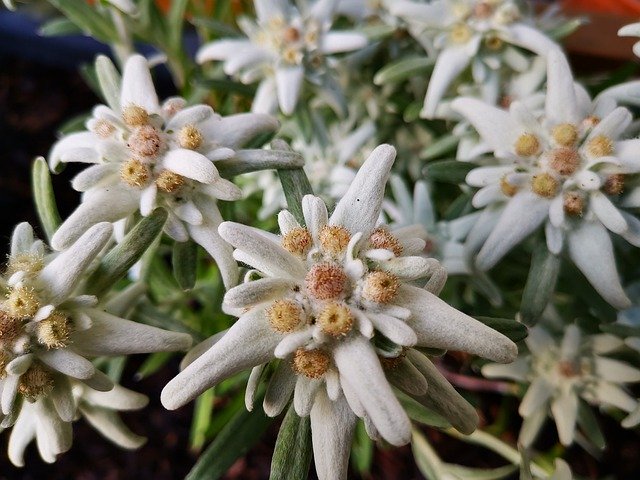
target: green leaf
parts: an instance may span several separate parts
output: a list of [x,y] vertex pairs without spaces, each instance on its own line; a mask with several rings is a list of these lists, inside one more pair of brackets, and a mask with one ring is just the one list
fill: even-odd
[[573,33],[579,28],[589,22],[588,17],[577,17],[579,18],[574,18],[563,23],[559,26],[553,29],[548,31],[547,34],[550,38],[557,40],[561,40],[567,37]]
[[[215,439],[203,453],[184,480],[217,480],[223,476],[236,460],[246,454],[259,440],[273,420],[265,415],[261,408],[251,412],[241,409],[219,433]],[[256,404],[262,404],[259,400]]]
[[471,170],[478,166],[469,162],[464,162],[457,160],[441,160],[428,163],[424,168],[423,172],[427,180],[436,181],[457,184],[464,183],[467,175]]
[[228,79],[218,79],[204,78],[200,76],[196,76],[194,80],[197,85],[207,90],[211,90],[217,93],[234,93],[253,98],[256,91],[256,87],[251,85],[246,85],[242,83]]
[[430,145],[423,150],[420,156],[421,159],[426,160],[431,160],[436,159],[455,150],[460,140],[456,135],[451,134],[440,137]]
[[191,328],[174,316],[168,314],[157,308],[149,300],[144,300],[137,306],[132,319],[140,323],[176,332],[186,333],[192,336],[196,342],[204,340],[203,335]]
[[590,406],[582,400],[580,400],[579,405],[577,421],[581,429],[588,439],[600,450],[604,450],[606,446],[606,441],[602,431],[601,430],[597,420]]
[[167,217],[166,209],[158,208],[150,215],[140,220],[125,237],[122,242],[109,251],[103,258],[100,264],[87,281],[87,293],[98,296],[105,292],[127,273],[130,268],[139,260],[147,249],[162,231]]
[[166,23],[166,19],[164,15],[158,8],[155,0],[141,0],[138,5],[139,11],[139,23],[142,28],[147,31],[146,36],[153,38],[155,42],[160,43],[165,42],[169,35]]
[[622,338],[631,337],[640,337],[640,327],[628,325],[615,323],[611,324],[604,324],[600,325],[600,328],[603,332],[612,334],[618,336]]
[[414,429],[412,435],[412,439],[411,446],[415,461],[421,473],[429,480],[445,480],[447,476],[442,462],[435,451],[428,442],[427,440],[418,430]]
[[216,166],[221,176],[227,178],[246,173],[263,170],[274,169],[282,170],[293,169],[299,169],[304,166],[304,158],[299,153],[288,150],[239,150],[233,159],[217,161]]
[[272,459],[270,476],[270,480],[297,480],[307,478],[312,455],[312,449],[310,417],[306,417],[302,418],[297,415],[292,404],[289,408],[281,425],[278,435]]
[[356,426],[352,448],[351,462],[357,472],[362,476],[367,476],[370,472],[373,459],[374,447],[374,443],[367,434],[363,421],[359,421]]
[[85,125],[87,120],[91,117],[91,113],[82,113],[84,114],[77,115],[64,122],[58,129],[58,133],[61,135],[67,135],[76,132],[85,131],[86,129]]
[[114,26],[109,17],[100,12],[84,0],[48,0],[52,5],[64,14],[67,18],[81,29],[81,30],[95,38],[104,42],[109,43],[118,40],[118,35]]
[[451,427],[450,423],[438,414],[434,412],[399,390],[397,390],[396,395],[408,416],[413,420],[422,424],[435,427],[437,428],[446,429]]
[[39,34],[42,36],[54,37],[52,36],[66,36],[81,33],[81,30],[72,22],[66,18],[55,18],[48,21],[40,27]]
[[155,373],[161,369],[173,356],[173,352],[157,352],[148,356],[138,370],[135,375],[135,380],[141,380]]
[[207,390],[196,399],[194,409],[193,417],[190,434],[190,445],[192,450],[200,451],[206,440],[209,427],[211,420],[213,407],[215,396],[215,392],[213,388]]
[[[284,169],[278,170],[278,174],[287,203],[288,209],[294,216],[301,225],[305,225],[302,209],[302,198],[308,194],[314,194],[308,179],[302,167],[292,169]],[[281,140],[274,140],[271,145],[273,150],[284,152],[284,151],[293,152],[288,144]]]
[[49,170],[47,163],[43,157],[39,157],[34,162],[32,166],[32,184],[33,196],[37,213],[41,224],[48,240],[50,240],[61,223],[61,219],[58,211]]
[[196,26],[203,27],[210,33],[217,37],[241,37],[243,33],[224,22],[206,17],[195,17],[190,21]]
[[528,331],[526,326],[516,320],[501,318],[496,318],[480,316],[477,316],[476,319],[493,329],[501,333],[506,336],[514,342],[520,341],[524,339],[528,336]]
[[500,467],[489,469],[482,469],[470,468],[452,464],[445,464],[445,469],[456,478],[459,478],[467,480],[498,480],[506,478],[512,478],[512,474],[519,470],[518,465],[507,465]]
[[121,109],[120,101],[121,89],[121,77],[116,67],[108,57],[104,55],[100,55],[96,58],[95,65],[95,71],[102,95],[104,99],[111,109],[118,113]]
[[176,51],[180,50],[182,41],[182,36],[185,14],[189,1],[190,0],[174,0],[170,3],[171,7],[167,15],[167,25],[170,33],[169,40],[169,44],[172,50]]
[[520,319],[525,325],[532,326],[536,324],[550,300],[554,292],[560,269],[561,259],[557,256],[550,252],[544,242],[540,243],[533,252],[531,266],[524,289],[520,310]]
[[176,280],[181,288],[186,291],[192,289],[195,285],[197,277],[197,267],[198,251],[196,242],[189,240],[185,242],[175,242],[173,247],[172,256],[173,273]]
[[427,57],[420,56],[420,57],[405,58],[387,65],[378,71],[374,77],[374,84],[381,86],[391,83],[397,83],[417,75],[423,74],[431,70],[435,64],[435,60]]

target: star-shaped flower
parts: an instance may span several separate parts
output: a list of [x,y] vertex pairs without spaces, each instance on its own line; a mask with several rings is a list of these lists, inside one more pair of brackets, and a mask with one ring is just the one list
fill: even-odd
[[441,376],[425,355],[410,347],[416,346],[460,350],[502,362],[512,361],[518,350],[508,338],[446,304],[431,292],[439,292],[447,276],[436,260],[419,256],[426,243],[415,235],[423,229],[411,227],[394,231],[378,223],[385,188],[396,150],[387,145],[377,147],[360,169],[330,218],[324,203],[318,197],[306,196],[303,200],[305,225],[301,225],[287,210],[278,215],[281,237],[230,221],[222,224],[219,233],[236,248],[234,258],[256,269],[247,274],[246,282],[228,291],[223,307],[240,318],[223,336],[207,340],[190,355],[185,369],[164,388],[161,401],[169,409],[177,408],[224,379],[247,368],[254,368],[248,387],[249,405],[265,364],[275,358],[282,359],[267,388],[264,406],[267,415],[277,416],[287,404],[291,395],[298,416],[310,416],[317,470],[321,479],[345,478],[356,415],[363,418],[372,438],[382,438],[396,446],[410,441],[410,422],[389,384],[393,384],[440,412],[464,432],[472,431],[477,421],[474,411]]
[[401,0],[392,3],[391,12],[405,19],[421,36],[425,36],[427,41],[437,58],[426,96],[422,114],[425,118],[433,118],[440,102],[452,82],[471,64],[475,83],[491,85],[496,83],[501,65],[507,65],[515,71],[521,71],[523,63],[528,63],[516,47],[522,47],[538,55],[545,55],[559,46],[542,32],[532,26],[523,18],[524,14],[514,0],[436,0],[425,4]]
[[620,308],[628,306],[629,300],[620,285],[609,230],[621,236],[634,245],[640,246],[640,220],[619,208],[638,204],[638,195],[635,189],[622,196],[630,176],[640,171],[640,140],[623,140],[625,131],[632,121],[630,111],[617,105],[611,97],[603,97],[594,104],[583,88],[575,86],[567,60],[559,50],[549,55],[545,115],[535,116],[522,102],[514,102],[508,111],[471,99],[463,98],[455,101],[453,107],[468,119],[491,149],[499,163],[473,169],[465,179],[469,185],[481,187],[474,197],[474,206],[485,209],[486,215],[481,224],[482,234],[472,232],[473,243],[487,238],[476,259],[479,269],[490,269],[514,246],[544,223],[548,249],[554,253],[560,253],[566,240],[570,257],[600,294],[611,304]]
[[256,22],[246,17],[239,20],[239,25],[248,38],[218,40],[204,45],[197,54],[198,63],[216,60],[224,61],[224,70],[227,75],[235,75],[244,83],[252,83],[260,79],[261,83],[254,99],[252,110],[256,112],[273,113],[279,108],[286,116],[293,113],[299,100],[304,79],[329,91],[337,87],[334,81],[328,76],[333,54],[357,50],[368,44],[365,35],[351,31],[330,31],[337,0],[320,0],[313,2],[300,2],[300,9],[288,0],[255,0]]
[[[191,345],[191,337],[187,334],[170,332],[121,318],[109,313],[99,306],[98,298],[83,293],[85,272],[111,239],[112,225],[104,222],[93,226],[66,250],[58,253],[47,253],[42,242],[34,239],[31,227],[26,222],[17,226],[11,240],[11,251],[5,273],[0,278],[5,298],[0,304],[0,415],[2,428],[9,428],[21,417],[23,423],[13,428],[41,429],[46,439],[41,446],[42,455],[48,462],[71,446],[71,423],[78,411],[73,398],[72,384],[82,382],[89,389],[107,393],[115,384],[94,366],[90,358],[97,356],[114,356],[127,354],[185,350]],[[18,433],[20,445],[29,441],[33,434]],[[35,421],[30,414],[19,415],[25,406],[37,415]]]
[[159,205],[170,213],[164,231],[173,239],[182,242],[190,238],[207,250],[219,265],[226,285],[233,285],[237,280],[237,267],[231,256],[231,249],[218,236],[217,227],[222,220],[215,200],[235,200],[241,197],[240,188],[220,176],[214,162],[235,157],[237,148],[257,135],[277,129],[279,123],[271,116],[256,114],[241,114],[222,118],[208,105],[187,106],[183,99],[175,97],[159,103],[146,61],[143,56],[135,55],[126,62],[120,91],[107,97],[110,104],[97,106],[87,124],[87,131],[64,136],[53,148],[50,155],[50,164],[54,170],[60,162],[78,162],[95,164],[76,176],[71,185],[83,194],[83,202],[66,220],[51,240],[55,249],[65,249],[93,224],[103,221],[114,222],[125,219],[138,211],[146,217]]
[[511,365],[487,364],[482,369],[483,375],[492,378],[507,378],[529,385],[519,408],[520,415],[524,418],[519,440],[526,448],[534,442],[548,415],[552,416],[555,421],[561,443],[568,446],[574,442],[576,426],[579,422],[581,403],[618,408],[628,413],[636,408],[637,402],[625,389],[625,383],[640,382],[640,371],[627,363],[604,356],[622,342],[606,334],[586,335],[575,325],[568,325],[560,335],[562,339],[559,343],[549,331],[539,325],[530,330],[526,342],[529,352],[522,355]]

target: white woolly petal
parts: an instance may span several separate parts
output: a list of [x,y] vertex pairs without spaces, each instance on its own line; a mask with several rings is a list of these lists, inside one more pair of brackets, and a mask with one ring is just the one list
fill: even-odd
[[548,215],[550,201],[528,191],[524,191],[515,195],[507,204],[497,224],[477,256],[476,265],[482,270],[487,270],[493,267],[507,252],[539,227]]
[[249,141],[262,134],[274,132],[278,130],[279,126],[278,120],[272,116],[262,113],[243,113],[221,117],[213,117],[202,126],[203,132],[209,138],[215,139],[216,143],[222,147],[234,149],[242,147]]
[[315,399],[316,394],[323,381],[315,379],[310,379],[300,374],[297,379],[294,391],[294,402],[293,402],[296,413],[301,417],[305,417],[309,416]]
[[567,237],[570,257],[576,265],[587,278],[592,285],[610,304],[619,309],[624,309],[629,307],[631,303],[621,286],[615,262],[612,243],[609,235],[605,228],[598,222],[582,221],[576,229],[570,231]]
[[351,410],[345,399],[341,397],[334,401],[330,400],[322,388],[318,393],[310,413],[313,448],[316,470],[319,480],[346,479],[348,470],[351,446],[357,418]]
[[321,198],[311,195],[305,195],[302,200],[302,208],[306,226],[313,238],[316,244],[319,240],[319,236],[321,229],[328,223],[328,215],[327,208],[324,202]]
[[599,191],[593,191],[590,196],[590,207],[604,226],[615,233],[622,234],[629,228],[625,218],[615,205],[610,201],[608,197]]
[[117,445],[123,448],[130,449],[137,449],[146,442],[146,438],[133,433],[122,421],[117,413],[105,409],[99,408],[84,404],[80,408],[82,415],[98,432]]
[[245,392],[245,406],[248,411],[252,411],[255,399],[257,389],[260,383],[261,377],[265,366],[264,364],[256,366],[252,369],[248,380]]
[[295,110],[299,97],[305,70],[300,66],[293,66],[291,67],[281,67],[276,69],[275,76],[278,101],[282,112],[286,115],[291,115]]
[[48,302],[54,305],[58,305],[68,297],[80,281],[85,271],[98,254],[105,246],[111,237],[112,233],[112,227],[110,223],[103,222],[89,228],[71,247],[57,255],[55,259],[45,266],[38,276],[38,281],[45,291],[44,294]]
[[290,363],[286,361],[281,361],[270,380],[264,399],[263,406],[266,415],[270,417],[274,417],[280,414],[288,403],[292,393],[296,384],[297,377],[291,369]]
[[334,225],[342,225],[352,233],[361,232],[365,236],[374,228],[379,217],[383,199],[385,186],[396,155],[396,149],[389,145],[379,145],[370,155],[358,171],[347,192],[339,202],[330,218],[330,223]]
[[251,47],[251,42],[247,39],[226,39],[212,42],[203,45],[198,51],[196,57],[197,63],[203,63],[214,60],[225,60],[236,54],[240,51]]
[[342,341],[334,347],[334,360],[341,376],[352,386],[353,390],[377,429],[383,438],[393,445],[399,446],[410,442],[411,428],[410,422],[404,410],[396,398],[386,378],[375,353],[367,339],[357,336],[348,340]]
[[280,298],[286,293],[294,288],[296,283],[288,280],[275,278],[265,278],[241,284],[229,290],[224,297],[224,305],[233,308],[244,308],[251,307],[257,304],[274,300]]
[[574,393],[567,390],[551,402],[551,411],[555,420],[560,440],[563,445],[567,446],[573,443],[578,410],[578,398]]
[[468,352],[502,363],[512,362],[517,357],[517,346],[505,336],[450,306],[445,302],[427,291],[408,285],[402,285],[395,302],[406,307],[412,311],[412,317],[407,321],[418,337],[418,345],[434,348],[442,348]]
[[546,118],[554,125],[565,123],[577,124],[582,120],[574,86],[573,76],[567,59],[563,52],[559,49],[550,52],[548,56],[548,72],[546,106]]
[[182,149],[175,149],[168,152],[162,160],[162,166],[167,169],[184,177],[195,180],[202,183],[209,184],[213,183],[220,178],[217,170],[212,161],[203,155],[192,150]]
[[209,388],[232,375],[241,371],[267,362],[273,358],[273,350],[283,337],[272,329],[267,319],[263,308],[254,308],[239,318],[224,336],[207,351],[195,360],[165,386],[161,395],[161,401],[166,408],[172,410],[180,407],[193,399]]
[[184,109],[175,114],[167,124],[165,128],[167,130],[177,130],[189,124],[196,125],[206,120],[215,114],[213,110],[209,105],[195,105]]
[[123,109],[131,105],[135,105],[146,109],[148,113],[158,113],[160,110],[158,99],[148,66],[147,61],[142,55],[132,55],[127,61],[125,65],[122,80],[122,86],[120,102]]
[[29,443],[35,438],[36,430],[35,417],[33,413],[28,411],[32,409],[23,408],[23,409],[10,433],[8,448],[8,456],[12,464],[18,467],[23,467],[25,463],[24,460],[24,452]]
[[539,409],[546,409],[546,405],[553,393],[553,388],[543,377],[536,377],[531,383],[519,406],[519,414],[524,417],[529,416]]
[[368,312],[367,311],[366,315],[378,331],[398,345],[405,346],[412,346],[416,344],[418,340],[416,334],[409,325],[402,321],[390,316]]
[[45,351],[39,353],[38,358],[44,363],[52,369],[74,378],[81,379],[87,379],[92,377],[95,372],[95,368],[90,361],[68,349],[53,349]]
[[363,48],[367,45],[367,40],[366,36],[360,33],[345,31],[336,31],[334,32],[329,32],[322,37],[320,49],[325,54],[331,54],[351,51]]

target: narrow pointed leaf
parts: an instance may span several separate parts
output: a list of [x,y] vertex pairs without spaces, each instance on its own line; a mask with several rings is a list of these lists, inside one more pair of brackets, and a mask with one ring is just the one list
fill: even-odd
[[506,336],[514,342],[518,342],[526,338],[528,334],[527,327],[521,323],[515,320],[501,318],[483,317],[474,317],[481,322]]
[[295,411],[292,404],[288,410],[282,423],[280,429],[277,439],[271,465],[270,480],[294,480],[307,478],[312,456],[312,447],[310,417],[300,418]]
[[374,78],[374,83],[379,86],[403,81],[409,78],[432,70],[435,63],[434,58],[423,57],[418,57],[406,58],[387,65],[377,72]]
[[32,187],[34,199],[38,217],[49,241],[61,223],[61,219],[58,210],[52,185],[50,173],[47,163],[43,157],[39,157],[34,162],[32,169]]
[[533,254],[531,266],[523,294],[520,314],[522,322],[526,325],[531,326],[535,325],[549,302],[554,292],[559,273],[561,260],[558,256],[548,251],[546,244],[540,243],[536,248]]
[[227,160],[222,160],[215,163],[221,176],[229,178],[242,174],[257,171],[271,169],[299,169],[304,166],[304,160],[301,154],[288,150],[242,150],[237,152],[234,158]]
[[181,288],[186,291],[191,289],[195,286],[197,275],[197,265],[198,253],[197,244],[190,240],[186,242],[175,242],[173,247],[172,256],[173,273],[176,280]]

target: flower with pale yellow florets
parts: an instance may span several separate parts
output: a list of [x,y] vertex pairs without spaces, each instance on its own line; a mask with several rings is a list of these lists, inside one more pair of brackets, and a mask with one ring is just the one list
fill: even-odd
[[416,346],[467,351],[502,363],[514,360],[518,349],[508,338],[443,302],[433,292],[440,292],[447,275],[436,260],[420,256],[426,243],[415,235],[422,232],[421,226],[393,230],[377,223],[395,150],[387,145],[377,147],[365,162],[330,217],[322,200],[310,195],[303,197],[304,226],[287,211],[279,213],[280,236],[228,221],[220,225],[221,236],[236,248],[234,258],[256,269],[247,273],[246,282],[228,291],[222,307],[240,318],[225,334],[206,341],[191,352],[183,371],[164,388],[161,399],[166,408],[175,409],[224,379],[247,368],[254,368],[247,391],[247,403],[250,409],[265,364],[276,358],[281,360],[270,381],[263,404],[266,414],[276,417],[288,403],[293,393],[293,406],[299,416],[310,416],[316,468],[321,479],[345,478],[356,417],[363,418],[371,438],[381,438],[394,445],[403,445],[411,439],[410,421],[390,385],[394,385],[445,416],[457,428],[469,434],[477,425],[476,411],[457,394],[425,355],[412,347]]
[[216,200],[235,200],[241,197],[240,188],[220,176],[214,162],[235,157],[237,148],[261,133],[274,132],[279,123],[269,115],[243,114],[221,117],[208,105],[187,106],[182,98],[170,98],[161,105],[158,100],[146,60],[142,56],[134,55],[126,62],[119,92],[107,78],[103,78],[105,94],[109,104],[97,106],[87,124],[87,131],[66,135],[53,148],[50,155],[50,166],[55,169],[61,162],[78,162],[95,164],[77,175],[72,182],[73,188],[83,193],[83,202],[66,220],[51,240],[55,249],[65,249],[93,224],[103,221],[115,222],[126,219],[138,211],[146,217],[159,205],[169,213],[164,231],[176,241],[183,242],[190,238],[203,247],[218,262],[226,286],[234,284],[238,276],[237,267],[231,256],[231,250],[218,235],[217,228],[221,220]]
[[392,13],[404,19],[420,37],[426,37],[437,59],[430,81],[422,113],[425,118],[433,118],[441,100],[452,83],[471,64],[475,84],[498,85],[501,66],[507,65],[519,73],[528,67],[528,61],[519,50],[518,46],[543,57],[559,46],[542,32],[530,25],[523,12],[514,0],[436,0],[425,4],[400,0],[394,1],[390,8]]
[[550,414],[555,421],[560,441],[564,445],[571,445],[575,438],[577,426],[583,426],[591,418],[581,411],[591,405],[607,408],[615,408],[630,413],[637,407],[637,401],[624,389],[627,383],[640,382],[640,370],[624,362],[605,356],[623,345],[623,341],[609,334],[587,335],[577,325],[568,325],[559,335],[563,338],[559,343],[551,332],[540,325],[530,330],[526,342],[529,352],[522,354],[512,365],[487,364],[482,369],[483,376],[494,378],[508,378],[527,385],[527,389],[519,408],[519,413],[524,419],[520,434],[519,443],[526,447],[532,444]]
[[[103,310],[95,296],[83,294],[83,281],[85,272],[111,239],[113,227],[108,223],[100,223],[93,226],[66,250],[58,253],[47,253],[42,242],[34,239],[30,224],[22,223],[15,228],[11,242],[11,251],[5,273],[0,278],[5,297],[0,304],[0,427],[10,428],[20,417],[24,420],[12,428],[18,445],[25,445],[34,434],[18,430],[23,429],[41,431],[43,436],[38,442],[43,459],[53,461],[56,455],[70,449],[72,437],[71,423],[77,412],[71,384],[79,382],[96,391],[108,392],[115,384],[95,367],[89,358],[96,356],[111,356],[160,351],[186,350],[192,344],[190,335],[170,332],[120,318]],[[35,416],[20,412],[25,405]],[[17,464],[21,454],[11,458]]]
[[478,254],[476,264],[482,271],[491,268],[513,247],[544,224],[548,249],[558,255],[566,242],[570,257],[598,292],[610,303],[619,308],[628,307],[629,301],[621,286],[616,267],[611,238],[607,230],[619,235],[634,245],[640,246],[640,220],[619,207],[637,207],[640,198],[637,189],[629,188],[631,177],[640,171],[640,139],[621,140],[632,119],[629,110],[617,106],[613,98],[603,97],[594,105],[583,88],[576,88],[566,57],[558,51],[549,56],[545,114],[538,118],[522,103],[515,101],[507,111],[474,99],[462,98],[454,101],[453,107],[468,119],[491,149],[499,164],[478,167],[469,173],[466,180],[469,185],[482,188],[474,195],[473,203],[476,208],[484,208],[483,219],[478,222],[478,230],[470,233],[473,244],[484,244]]
[[257,21],[243,17],[237,22],[248,38],[223,39],[206,44],[198,51],[197,58],[199,63],[215,60],[224,61],[224,70],[227,75],[237,76],[244,84],[262,80],[253,102],[252,112],[273,113],[279,108],[286,115],[292,114],[298,102],[305,78],[318,88],[334,92],[338,86],[328,73],[333,54],[357,50],[367,45],[366,35],[350,31],[330,31],[337,0],[318,0],[314,2],[299,2],[300,9],[289,0],[254,0]]
[[[117,411],[131,411],[143,409],[148,403],[147,397],[116,384],[108,391],[95,390],[76,380],[70,380],[73,402],[65,406],[74,409],[75,413],[73,420],[82,417],[103,436],[122,448],[129,449],[137,449],[145,443],[146,439],[132,432],[120,419]],[[58,419],[56,409],[61,407],[54,403],[43,400],[24,404],[9,437],[8,456],[13,464],[20,467],[24,466],[24,453],[27,446],[35,439],[42,458],[49,463],[56,461],[56,456],[63,448],[60,442],[71,441],[71,423]]]

